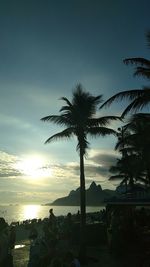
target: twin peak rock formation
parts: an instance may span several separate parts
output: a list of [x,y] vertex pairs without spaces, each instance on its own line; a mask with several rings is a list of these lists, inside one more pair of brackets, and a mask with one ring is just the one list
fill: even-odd
[[[97,184],[93,181],[88,189],[86,189],[86,205],[89,206],[97,206],[103,204],[104,201],[114,196],[116,196],[116,191],[111,190],[107,189],[102,190],[101,186],[99,185],[95,185]],[[69,194],[68,196],[56,199],[51,205],[66,206],[79,206],[80,204],[80,188],[75,189],[77,190],[72,190]]]

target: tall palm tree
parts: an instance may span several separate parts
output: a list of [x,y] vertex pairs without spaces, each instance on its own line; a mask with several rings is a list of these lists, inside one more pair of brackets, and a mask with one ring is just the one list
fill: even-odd
[[[132,102],[127,106],[127,107],[122,114],[122,117],[126,116],[130,111],[137,112],[137,111],[142,109],[150,104],[150,87],[143,87],[142,89],[138,89],[128,90],[120,92],[109,98],[106,102],[101,105],[101,108],[105,106],[109,106],[116,100],[120,100],[127,99]],[[142,76],[147,78],[150,79],[150,60],[143,58],[128,58],[122,61],[127,65],[129,64],[136,65],[136,69],[135,70],[134,75]],[[150,47],[150,30],[147,34],[147,39],[149,47]]]
[[43,121],[52,122],[61,126],[67,127],[62,131],[53,135],[47,139],[45,143],[49,143],[54,140],[61,139],[67,139],[76,136],[77,140],[77,151],[79,151],[80,161],[80,197],[81,219],[81,241],[80,252],[82,260],[85,259],[85,251],[86,246],[85,241],[86,211],[85,180],[84,167],[84,157],[89,146],[89,143],[87,139],[87,135],[96,136],[103,136],[117,133],[112,129],[105,127],[107,125],[113,120],[117,120],[121,117],[113,116],[109,116],[97,118],[95,116],[97,110],[98,104],[102,103],[102,95],[96,96],[96,97],[87,92],[83,90],[82,86],[78,83],[73,93],[73,97],[71,102],[65,97],[60,98],[66,103],[60,110],[60,115],[53,115],[47,116],[41,119]]

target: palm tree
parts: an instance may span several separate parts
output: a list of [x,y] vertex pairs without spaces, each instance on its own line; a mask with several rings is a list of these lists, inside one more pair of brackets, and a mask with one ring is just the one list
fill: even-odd
[[[144,87],[141,89],[136,89],[123,91],[116,94],[110,98],[104,103],[102,104],[100,108],[104,107],[109,106],[116,100],[120,100],[127,99],[132,102],[127,106],[127,107],[122,114],[122,118],[123,117],[129,113],[130,111],[137,112],[137,111],[142,109],[150,104],[150,87]],[[134,73],[135,77],[136,75],[145,77],[149,79],[150,79],[150,60],[143,58],[128,58],[122,61],[127,65],[129,64],[136,65],[136,68]],[[149,47],[150,47],[150,30],[147,34],[147,38]]]
[[118,160],[115,166],[111,166],[109,170],[110,173],[116,174],[109,177],[109,180],[121,180],[121,185],[125,184],[126,190],[127,193],[128,187],[132,192],[134,190],[134,186],[138,180],[139,181],[143,183],[147,182],[146,181],[146,179],[144,177],[143,169],[141,163],[141,161],[138,155],[134,153],[134,154],[127,155]]
[[117,179],[121,180],[121,184],[125,183],[127,189],[127,182],[130,186],[130,190],[134,189],[134,184],[139,181],[145,184],[147,189],[150,185],[150,139],[149,135],[150,129],[150,114],[144,113],[133,114],[129,119],[128,123],[121,128],[119,128],[118,136],[118,140],[114,149],[117,150],[121,153],[122,157],[123,158],[119,159],[116,165],[110,168],[110,172],[116,174],[112,176],[108,179],[113,180]]
[[138,155],[141,160],[141,163],[139,164],[143,165],[143,167],[145,172],[145,176],[146,182],[150,187],[150,138],[149,134],[150,130],[150,114],[144,113],[136,113],[138,114],[134,114],[130,119],[129,122],[126,127],[131,133],[131,134],[127,139],[128,145],[130,144],[135,153]]
[[65,97],[60,98],[66,103],[60,110],[61,115],[53,115],[47,116],[41,119],[43,121],[52,122],[61,126],[67,127],[62,131],[53,135],[47,139],[45,143],[49,143],[54,140],[63,139],[67,139],[76,136],[77,140],[77,151],[79,151],[80,161],[80,197],[81,219],[81,233],[80,254],[81,260],[85,259],[86,248],[85,239],[86,212],[85,180],[84,167],[84,157],[86,154],[87,148],[89,147],[89,143],[87,139],[87,135],[96,136],[103,136],[117,133],[112,129],[105,127],[109,123],[113,120],[117,120],[121,117],[113,116],[109,116],[97,118],[95,116],[97,109],[98,104],[102,103],[102,95],[96,96],[96,97],[87,92],[83,90],[82,85],[78,84],[75,89],[73,93],[73,97],[71,102]]
[[109,180],[121,180],[121,184],[125,184],[126,190],[127,193],[128,186],[129,184],[130,190],[134,190],[134,185],[138,179],[139,180],[145,183],[145,179],[143,177],[143,164],[141,164],[141,157],[140,157],[136,147],[135,144],[133,136],[133,130],[131,133],[131,121],[127,124],[120,128],[118,128],[118,134],[117,132],[118,140],[115,146],[115,150],[118,150],[121,154],[121,158],[117,160],[117,162],[115,166],[111,166],[109,170],[111,173],[115,174],[110,177]]

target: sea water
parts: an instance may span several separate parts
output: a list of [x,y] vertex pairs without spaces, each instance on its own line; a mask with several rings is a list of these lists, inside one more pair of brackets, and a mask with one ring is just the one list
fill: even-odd
[[[21,222],[25,220],[37,218],[35,219],[43,219],[49,217],[49,209],[52,208],[55,215],[58,216],[63,215],[63,216],[67,215],[68,212],[71,212],[72,214],[76,214],[80,208],[79,206],[51,206],[33,205],[10,205],[6,206],[0,206],[0,217],[3,217],[9,225],[12,222],[17,222],[17,221]],[[105,207],[103,206],[89,206],[87,207],[86,208],[86,212],[96,212],[101,210]]]

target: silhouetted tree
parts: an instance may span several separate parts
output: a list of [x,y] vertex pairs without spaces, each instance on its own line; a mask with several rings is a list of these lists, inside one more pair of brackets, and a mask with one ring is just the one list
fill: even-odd
[[127,128],[131,133],[131,134],[127,139],[128,142],[134,151],[139,157],[141,161],[141,166],[143,166],[143,170],[145,171],[145,176],[146,182],[149,186],[150,184],[150,134],[149,136],[150,130],[150,114],[146,113],[138,113],[136,114],[135,114],[131,117],[127,126]]
[[150,186],[150,138],[149,134],[150,130],[150,114],[144,113],[135,114],[129,119],[128,124],[124,125],[120,130],[118,134],[118,140],[116,144],[115,149],[119,151],[122,157],[118,160],[116,165],[110,168],[110,172],[115,174],[110,177],[110,180],[118,179],[121,180],[121,184],[125,183],[127,189],[127,185],[130,185],[130,189],[134,189],[134,185],[138,180],[146,185]]
[[[148,105],[150,104],[150,87],[143,87],[143,89],[138,89],[128,90],[120,92],[109,98],[106,102],[102,104],[100,108],[104,107],[109,106],[116,100],[120,100],[127,99],[132,102],[127,106],[127,107],[122,114],[122,118],[123,117],[129,113],[130,111],[137,112],[137,111],[142,109]],[[132,64],[136,65],[136,69],[135,70],[134,75],[142,76],[147,78],[150,79],[150,60],[143,58],[128,58],[123,61],[126,64]],[[150,32],[148,32],[147,37],[149,48],[150,46]]]
[[110,177],[109,180],[121,180],[121,184],[125,184],[126,188],[126,193],[129,186],[130,190],[134,190],[134,184],[135,184],[137,180],[144,181],[143,176],[143,171],[141,163],[141,159],[135,148],[135,143],[133,144],[131,136],[132,136],[131,129],[130,131],[128,127],[130,123],[120,128],[118,128],[118,134],[117,132],[118,140],[115,146],[115,150],[118,150],[121,154],[121,158],[117,160],[117,162],[115,166],[111,166],[109,170],[110,172],[115,174]]
[[141,183],[146,182],[146,181],[143,176],[144,175],[143,170],[141,163],[141,161],[138,155],[134,153],[129,155],[127,153],[126,156],[119,159],[118,160],[115,166],[111,166],[109,170],[111,173],[116,174],[109,177],[109,180],[121,180],[120,184],[122,185],[125,184],[126,189],[126,193],[128,189],[132,191],[134,190],[134,186],[137,182],[138,181],[143,182]]
[[80,251],[82,259],[85,259],[85,253],[86,249],[85,238],[86,210],[85,182],[84,165],[84,157],[89,146],[87,139],[87,135],[96,136],[103,136],[117,133],[112,129],[105,127],[107,125],[113,120],[117,120],[121,118],[114,116],[109,116],[97,118],[95,116],[97,109],[98,105],[102,102],[102,95],[96,96],[96,97],[87,92],[83,90],[82,86],[79,83],[76,87],[73,93],[73,97],[71,102],[65,97],[60,98],[67,104],[60,109],[60,115],[53,115],[47,116],[41,119],[43,121],[52,122],[61,126],[66,126],[67,128],[60,132],[51,136],[51,137],[47,139],[45,143],[49,143],[54,140],[66,138],[67,139],[76,136],[78,142],[77,147],[77,151],[79,151],[80,161],[80,197],[81,219],[81,242]]

